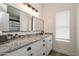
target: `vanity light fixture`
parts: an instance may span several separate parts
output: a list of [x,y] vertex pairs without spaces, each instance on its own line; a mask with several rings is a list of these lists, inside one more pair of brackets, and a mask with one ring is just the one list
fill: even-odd
[[23,4],[28,6],[30,8],[36,12],[38,12],[38,10],[28,3],[23,3]]

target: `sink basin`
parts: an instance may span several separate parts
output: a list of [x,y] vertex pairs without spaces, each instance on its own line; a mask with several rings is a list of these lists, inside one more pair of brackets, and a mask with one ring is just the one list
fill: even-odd
[[2,35],[1,37],[0,35],[0,44],[4,43],[4,42],[8,41],[7,36],[6,35]]

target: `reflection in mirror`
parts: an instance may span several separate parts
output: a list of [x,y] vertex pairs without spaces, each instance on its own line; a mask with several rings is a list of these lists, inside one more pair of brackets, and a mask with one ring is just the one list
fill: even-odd
[[28,14],[25,12],[21,10],[7,4],[7,12],[9,15],[9,31],[12,32],[42,32],[44,30],[44,26],[43,28],[44,24],[43,20],[40,19],[29,14]]
[[30,25],[31,25],[30,21],[32,18],[33,17],[28,14],[23,12],[21,12],[20,15],[20,31],[25,32],[26,31],[30,31],[30,27],[31,29]]
[[33,17],[33,31],[38,31],[42,32],[44,27],[43,28],[44,24],[43,20],[39,19],[40,18]]
[[7,13],[9,13],[9,31],[14,32],[16,32],[20,31],[20,11],[17,9],[11,6],[7,5]]

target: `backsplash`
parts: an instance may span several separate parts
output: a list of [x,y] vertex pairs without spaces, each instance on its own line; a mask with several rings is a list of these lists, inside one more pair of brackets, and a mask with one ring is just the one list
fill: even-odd
[[40,34],[42,32],[26,32],[22,31],[24,32],[3,32],[2,35],[12,34],[15,35],[15,34],[22,35],[34,34]]

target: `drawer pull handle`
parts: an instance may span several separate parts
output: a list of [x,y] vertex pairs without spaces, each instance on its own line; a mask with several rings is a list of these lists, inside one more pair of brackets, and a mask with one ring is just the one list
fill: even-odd
[[31,47],[29,47],[28,46],[27,51],[31,50]]
[[45,44],[42,45],[45,46]]
[[31,57],[33,54],[30,54]]
[[42,54],[45,55],[45,53]]

